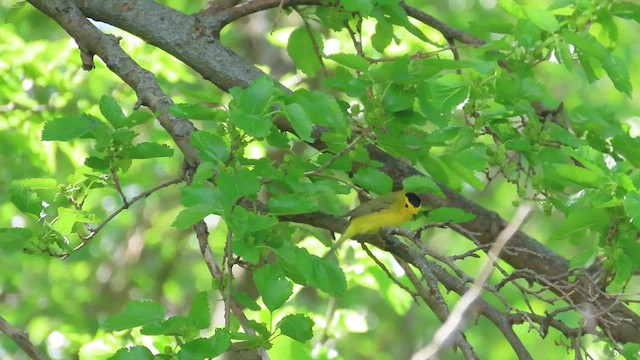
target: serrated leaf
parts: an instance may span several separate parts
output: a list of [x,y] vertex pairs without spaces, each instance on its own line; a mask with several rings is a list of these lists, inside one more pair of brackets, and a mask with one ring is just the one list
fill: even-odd
[[34,215],[39,216],[43,208],[42,200],[40,199],[35,191],[29,187],[24,185],[17,181],[13,181],[9,187],[10,200],[19,210],[25,213],[29,213]]
[[631,97],[633,89],[631,84],[630,77],[625,61],[614,55],[608,54],[602,63],[604,69],[618,91],[622,92],[626,94]]
[[319,206],[315,200],[307,198],[298,194],[283,194],[272,197],[267,203],[270,213],[276,215],[282,215],[306,213],[313,212],[319,210]]
[[271,121],[267,116],[263,115],[248,114],[241,111],[232,111],[230,115],[230,121],[251,136],[258,138],[263,138],[268,136],[271,132],[273,125]]
[[155,357],[151,351],[147,348],[141,345],[133,346],[119,349],[115,354],[107,360],[153,360]]
[[273,311],[280,308],[289,298],[293,292],[293,284],[284,275],[284,273],[280,267],[274,264],[268,264],[255,271],[253,277],[255,285],[262,297],[263,301],[269,310]]
[[392,25],[386,21],[376,21],[375,32],[371,37],[371,43],[375,50],[381,53],[384,53],[384,51],[391,43],[394,37]]
[[144,124],[154,119],[155,118],[154,114],[147,112],[148,111],[133,110],[127,119],[128,123],[132,126]]
[[119,104],[111,97],[104,95],[100,98],[99,106],[100,110],[105,119],[114,127],[112,128],[118,129],[127,126],[127,119],[124,114]]
[[182,316],[173,316],[165,320],[156,322],[153,322],[142,327],[140,333],[144,335],[155,335],[178,336],[185,336],[193,332],[194,327],[186,317]]
[[192,325],[198,329],[204,329],[208,328],[211,324],[211,317],[209,305],[208,297],[207,293],[203,291],[197,294],[194,298],[191,303],[191,307],[188,315],[188,319]]
[[191,143],[198,151],[201,158],[206,161],[219,162],[225,162],[228,160],[230,153],[230,149],[228,144],[224,139],[217,135],[206,131],[197,131],[192,133],[191,138]]
[[559,29],[560,25],[558,21],[555,17],[550,11],[537,7],[533,5],[528,5],[524,7],[524,13],[528,19],[541,29],[550,32],[555,32]]
[[226,196],[229,201],[234,202],[241,197],[252,195],[256,195],[260,189],[261,183],[257,176],[251,171],[247,169],[240,169],[232,173],[221,171],[218,175],[216,182],[221,191],[225,192]]
[[601,187],[606,180],[606,178],[603,173],[595,171],[574,165],[564,164],[560,164],[555,167],[555,172],[562,177],[582,186],[597,188]]
[[112,316],[108,317],[104,323],[103,328],[108,331],[116,331],[134,328],[136,327],[145,325],[153,322],[162,320],[166,311],[164,305],[151,301],[130,301],[122,312]]
[[291,124],[297,135],[303,140],[307,142],[313,142],[313,137],[312,139],[311,134],[313,127],[313,122],[310,117],[305,110],[301,105],[296,103],[292,103],[283,106],[283,111],[285,115]]
[[97,170],[105,170],[109,169],[111,164],[109,160],[107,159],[94,156],[89,156],[91,157],[86,158],[84,162],[84,165],[90,168]]
[[562,37],[568,42],[572,44],[581,51],[595,58],[601,62],[603,62],[607,56],[608,53],[605,47],[601,44],[592,36],[588,34],[577,34],[567,30],[562,30]]
[[174,115],[184,118],[196,120],[209,121],[218,121],[226,116],[226,112],[222,110],[218,109],[213,109],[209,108],[196,104],[190,104],[186,103],[184,104],[175,104],[169,108],[169,112]]
[[347,284],[345,275],[341,268],[335,262],[309,254],[305,249],[297,250],[296,263],[301,272],[309,284],[330,295],[335,297],[340,296],[346,291]]
[[323,42],[319,33],[309,27],[302,26],[293,31],[290,36],[287,45],[287,51],[295,64],[301,71],[310,76],[315,76],[322,68],[322,64],[319,58],[322,56]]
[[78,114],[80,115],[75,115],[57,118],[46,123],[42,131],[42,141],[67,141],[78,138],[89,136],[95,128],[104,125],[100,120],[90,115],[84,114]]
[[172,157],[174,151],[168,145],[164,144],[155,143],[149,142],[145,142],[137,144],[132,148],[130,148],[127,152],[131,159],[144,159],[164,157]]
[[326,56],[326,58],[330,59],[342,65],[359,71],[366,72],[369,66],[369,61],[368,61],[362,57],[355,54],[339,53]]
[[179,212],[171,226],[180,229],[187,229],[213,212],[210,206],[201,205],[187,208]]
[[444,199],[444,195],[441,189],[435,181],[431,177],[419,175],[416,175],[403,179],[403,190],[418,193],[426,193],[435,194]]
[[212,359],[226,352],[231,347],[231,336],[227,329],[217,329],[214,336],[207,338],[199,338],[183,344],[177,355],[179,360],[197,360]]
[[313,337],[313,333],[312,329],[314,324],[313,320],[306,316],[301,314],[294,315],[289,315],[284,318],[279,322],[277,326],[281,331],[282,334],[291,338],[299,342],[304,343],[309,340]]
[[377,169],[373,168],[362,167],[354,174],[353,178],[353,182],[358,185],[366,189],[379,194],[386,194],[392,191],[393,181],[390,176],[383,172]]
[[29,240],[33,237],[33,233],[30,229],[22,228],[0,228],[0,249],[6,251],[10,251],[19,250],[23,248]]
[[626,194],[624,198],[624,210],[626,215],[631,219],[632,223],[636,228],[640,229],[640,195],[637,191],[633,191]]
[[469,221],[475,219],[476,216],[459,208],[444,207],[440,207],[435,209],[428,212],[428,217],[429,221],[434,222],[446,222],[461,223]]

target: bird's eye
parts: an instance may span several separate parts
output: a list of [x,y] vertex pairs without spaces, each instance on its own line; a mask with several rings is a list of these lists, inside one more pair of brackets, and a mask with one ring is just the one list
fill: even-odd
[[408,208],[408,204],[405,203],[405,207]]

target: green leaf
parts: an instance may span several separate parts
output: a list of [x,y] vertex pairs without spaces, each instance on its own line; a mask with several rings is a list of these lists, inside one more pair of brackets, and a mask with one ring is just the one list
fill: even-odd
[[72,232],[74,225],[78,222],[88,222],[96,220],[93,215],[87,215],[81,210],[75,208],[71,208],[59,207],[58,210],[58,215],[56,219],[53,223],[53,229],[63,235],[66,235]]
[[555,43],[556,45],[557,55],[561,62],[567,69],[570,73],[573,69],[574,59],[567,42],[557,37]]
[[267,205],[271,214],[278,215],[296,214],[313,212],[319,210],[317,202],[299,194],[283,194],[272,197],[267,203]]
[[137,346],[133,346],[119,349],[113,356],[107,360],[153,360],[155,357],[151,351],[147,348],[143,346],[139,345]]
[[185,206],[189,207],[199,205],[204,205],[214,209],[222,210],[230,208],[234,204],[235,200],[230,200],[229,198],[222,189],[208,186],[203,186],[189,185],[191,186],[186,186],[181,189],[181,203]]
[[180,350],[177,355],[179,360],[197,360],[212,359],[226,352],[231,347],[231,336],[228,330],[224,329],[217,329],[215,335],[209,338],[199,338],[182,345]]
[[166,157],[172,157],[174,151],[168,145],[164,144],[155,143],[149,142],[144,142],[136,145],[132,148],[130,148],[127,152],[131,159],[144,159]]
[[122,312],[107,318],[103,325],[103,328],[108,331],[116,331],[134,328],[158,321],[162,320],[166,311],[163,304],[151,301],[130,301]]
[[155,335],[178,336],[191,336],[195,328],[192,321],[183,316],[173,316],[165,320],[151,323],[144,326],[140,331],[142,335]]
[[230,153],[230,149],[227,141],[215,134],[205,131],[197,131],[192,133],[191,139],[191,143],[199,152],[200,157],[205,161],[220,162],[225,162],[228,160]]
[[247,169],[240,169],[233,173],[229,173],[226,171],[221,171],[218,175],[216,182],[221,191],[225,192],[227,200],[233,202],[243,197],[251,195],[256,195],[260,188],[261,184],[257,176],[251,171]]
[[118,103],[111,97],[103,95],[100,100],[99,107],[101,112],[104,117],[113,127],[113,128],[118,129],[127,126],[127,119]]
[[94,156],[89,156],[91,157],[86,158],[84,162],[84,165],[90,168],[97,170],[105,170],[109,169],[111,164],[109,160],[108,159]]
[[313,320],[306,316],[301,314],[294,315],[289,315],[284,318],[279,322],[277,326],[281,331],[282,334],[291,338],[299,342],[304,343],[309,340],[313,337],[313,333],[312,329],[314,325]]
[[559,23],[555,17],[550,11],[543,9],[537,7],[533,5],[528,5],[524,7],[524,13],[528,19],[541,29],[552,33],[557,31],[560,27]]
[[[346,118],[336,99],[323,92],[311,91],[304,89],[299,89],[291,97],[291,102],[296,103],[302,106],[307,114],[312,114],[313,122],[321,125],[326,126],[344,133],[345,140],[350,134],[350,129]],[[344,146],[344,142],[341,144]]]
[[154,119],[155,118],[154,114],[150,113],[146,111],[135,110],[131,112],[132,113],[128,116],[127,123],[131,126],[139,125],[144,124]]
[[293,292],[293,285],[284,275],[284,273],[280,267],[274,264],[269,264],[264,266],[263,266],[255,271],[253,277],[255,285],[262,297],[263,301],[267,307],[272,312],[281,307],[289,298]]
[[23,180],[18,180],[11,183],[9,187],[10,200],[20,211],[38,216],[43,209],[43,203],[36,192],[35,189],[30,186]]
[[297,253],[295,261],[300,271],[304,276],[306,281],[311,285],[328,294],[335,297],[340,296],[346,291],[347,284],[345,275],[341,268],[335,262],[309,254],[306,250],[302,249],[295,252]]
[[602,172],[595,172],[595,171],[574,165],[564,164],[560,164],[555,167],[555,172],[562,177],[567,179],[579,185],[594,188],[600,188],[606,180],[606,178]]
[[636,190],[631,192],[627,193],[624,199],[624,210],[626,215],[630,218],[632,223],[636,228],[640,229],[640,195]]
[[601,44],[592,36],[588,34],[577,34],[567,30],[562,30],[562,37],[568,42],[572,44],[577,48],[583,52],[593,57],[599,61],[604,62],[607,56],[608,52],[605,47]]
[[6,251],[10,251],[19,250],[23,248],[29,240],[33,237],[33,233],[30,229],[24,228],[19,228],[0,228],[0,249]]
[[262,138],[268,136],[271,132],[273,125],[271,121],[267,116],[263,115],[248,114],[240,111],[232,111],[230,115],[230,121],[251,136],[258,138]]
[[627,133],[615,136],[611,140],[611,144],[618,153],[620,154],[636,168],[640,168],[640,154],[637,152],[640,147],[640,138],[633,138]]
[[42,131],[42,141],[68,141],[77,138],[86,137],[91,135],[93,130],[104,125],[100,120],[90,115],[84,114],[78,114],[80,115],[75,115],[57,118],[46,123]]
[[564,241],[569,240],[570,242],[580,246],[585,246],[584,242],[585,240],[587,230],[594,232],[601,232],[605,230],[609,223],[609,216],[605,210],[597,207],[593,207],[588,209],[581,208],[573,209],[570,211],[560,227],[556,229],[551,238],[555,240],[560,240]]
[[290,36],[287,45],[287,51],[295,64],[301,71],[310,76],[314,76],[322,69],[322,65],[320,58],[322,55],[323,44],[322,39],[319,33],[309,27],[302,26],[293,31]]
[[255,80],[245,89],[237,87],[231,88],[229,92],[233,97],[230,108],[231,111],[239,111],[246,114],[257,115],[261,115],[270,109],[267,108],[272,98],[280,93],[273,81],[273,80],[266,76],[264,76]]
[[362,57],[355,54],[337,53],[339,54],[333,54],[325,57],[332,60],[342,65],[359,71],[366,72],[369,66],[369,61],[368,61]]
[[209,108],[196,104],[187,104],[175,104],[169,108],[169,112],[174,115],[184,118],[196,120],[211,121],[218,121],[223,120],[226,116],[226,112],[220,109],[213,109]]
[[602,63],[604,69],[618,91],[622,92],[626,94],[631,97],[633,89],[631,84],[630,77],[625,61],[618,57],[611,54],[608,54]]
[[210,207],[203,205],[200,206],[187,208],[179,212],[171,226],[180,229],[187,229],[213,212]]
[[612,284],[617,285],[623,285],[627,283],[633,274],[634,269],[634,265],[632,259],[628,255],[624,253],[619,253],[614,262],[615,275]]
[[354,174],[353,178],[353,182],[359,186],[378,194],[386,194],[392,191],[393,181],[390,176],[383,172],[379,170],[374,168],[362,167]]
[[211,324],[211,317],[208,297],[207,293],[203,291],[197,294],[192,301],[190,310],[188,315],[188,319],[191,324],[196,328],[202,330],[208,328]]
[[435,209],[428,212],[428,218],[430,222],[445,222],[462,223],[473,220],[476,216],[459,208],[444,207],[440,207]]
[[296,103],[292,103],[283,106],[283,111],[285,115],[291,124],[297,135],[303,140],[307,142],[311,142],[314,140],[311,136],[313,126],[313,122],[310,117],[307,113],[302,106]]
[[245,292],[239,291],[233,294],[235,300],[244,308],[254,311],[258,311],[262,308],[253,300],[254,299]]
[[392,25],[386,21],[377,21],[375,28],[375,33],[371,37],[371,42],[374,49],[379,52],[383,54],[385,50],[390,44],[394,37]]
[[407,178],[403,179],[403,189],[406,191],[410,191],[416,193],[426,193],[435,194],[443,198],[445,197],[441,189],[435,181],[431,177],[420,175],[415,175]]
[[202,186],[210,180],[214,175],[216,171],[217,167],[215,163],[208,161],[202,161],[198,166],[194,175],[193,176],[191,184],[197,186]]
[[361,15],[365,17],[369,15],[373,9],[375,2],[368,0],[343,0],[340,4],[346,10],[352,12],[357,12],[361,14]]

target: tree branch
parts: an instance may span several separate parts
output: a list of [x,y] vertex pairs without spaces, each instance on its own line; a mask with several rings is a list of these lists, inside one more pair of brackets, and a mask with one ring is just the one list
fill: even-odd
[[29,339],[28,334],[12,325],[1,316],[0,317],[0,331],[4,332],[8,336],[18,345],[19,345],[31,359],[38,360],[45,360],[47,359],[37,348]]

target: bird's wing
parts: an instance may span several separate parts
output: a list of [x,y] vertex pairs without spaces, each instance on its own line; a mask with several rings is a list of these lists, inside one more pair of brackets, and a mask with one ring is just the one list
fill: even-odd
[[372,213],[381,211],[387,209],[393,205],[397,199],[398,193],[394,192],[371,200],[363,203],[347,213],[343,216],[350,217],[356,217]]

